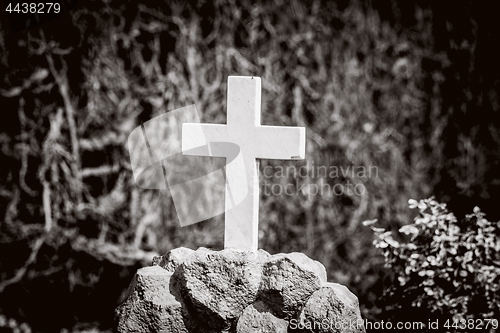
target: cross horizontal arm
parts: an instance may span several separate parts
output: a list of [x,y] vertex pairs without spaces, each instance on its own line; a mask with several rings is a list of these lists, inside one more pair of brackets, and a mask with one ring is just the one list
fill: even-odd
[[[195,148],[205,147],[211,142],[229,142],[227,134],[227,125],[211,124],[206,124],[184,123],[182,126],[182,152],[186,155],[207,156],[203,151]],[[218,156],[220,155],[209,155],[208,156]]]
[[254,145],[259,148],[256,157],[262,159],[272,159],[284,160],[305,159],[305,127],[299,127],[267,126],[261,126],[259,129],[259,135]]

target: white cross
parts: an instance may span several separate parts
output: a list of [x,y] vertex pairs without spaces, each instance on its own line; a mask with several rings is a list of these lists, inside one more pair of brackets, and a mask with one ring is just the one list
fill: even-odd
[[[229,247],[247,251],[257,251],[258,245],[258,222],[259,198],[258,159],[269,159],[292,160],[305,158],[305,127],[264,126],[260,125],[261,87],[261,79],[257,77],[229,76],[228,80],[227,103],[227,125],[215,124],[202,124],[184,123],[182,129],[182,152],[187,155],[226,157],[225,228],[225,248]],[[242,158],[242,163],[229,163],[229,159],[234,159],[239,153]],[[205,150],[195,150],[205,145]],[[235,151],[234,147],[239,147],[239,151]]]

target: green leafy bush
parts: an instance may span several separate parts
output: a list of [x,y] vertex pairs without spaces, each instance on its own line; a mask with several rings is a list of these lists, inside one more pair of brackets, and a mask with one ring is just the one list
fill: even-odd
[[500,222],[494,223],[487,220],[484,213],[477,207],[459,223],[455,215],[447,210],[446,206],[431,198],[418,201],[409,199],[410,208],[419,210],[419,215],[414,219],[414,223],[399,228],[399,242],[390,231],[372,226],[376,221],[365,221],[364,225],[370,225],[376,236],[374,243],[383,253],[386,267],[391,268],[394,275],[392,285],[386,289],[384,300],[387,312],[400,319],[406,315],[415,320],[420,315],[424,322],[431,318],[440,318],[458,321],[462,320],[496,318],[500,318]]

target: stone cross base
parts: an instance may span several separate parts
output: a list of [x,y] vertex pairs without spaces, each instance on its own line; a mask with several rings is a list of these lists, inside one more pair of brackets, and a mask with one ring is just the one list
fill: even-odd
[[152,267],[146,267],[138,270],[129,288],[127,299],[115,310],[119,332],[252,332],[365,332],[357,298],[346,287],[339,284],[327,282],[326,271],[323,265],[301,253],[281,254],[272,255],[262,250],[255,252],[245,252],[229,249],[217,251],[201,248],[196,251],[185,248],[178,248],[161,257],[155,257]]

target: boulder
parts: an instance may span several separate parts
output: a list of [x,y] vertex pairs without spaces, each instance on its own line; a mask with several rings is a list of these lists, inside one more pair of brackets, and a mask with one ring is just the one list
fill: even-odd
[[321,289],[314,292],[309,299],[300,313],[298,320],[298,328],[297,332],[334,333],[352,333],[365,332],[361,316],[357,297],[344,286],[336,283],[324,283]]
[[288,322],[285,320],[280,318],[273,313],[273,309],[269,308],[266,303],[260,301],[256,301],[245,308],[238,320],[236,330],[237,333],[286,333],[288,328]]
[[246,307],[256,300],[262,273],[262,265],[256,254],[249,252],[232,251],[227,249],[220,251],[212,251],[203,249],[197,251],[179,266],[177,274],[182,294],[190,305],[197,317],[209,327],[215,329],[227,329],[236,321]]
[[185,261],[185,260],[196,251],[188,248],[182,247],[181,248],[173,249],[168,253],[162,256],[155,256],[153,259],[153,265],[157,265],[165,269],[170,272],[174,272],[181,263]]
[[189,332],[185,326],[184,310],[180,302],[174,297],[170,291],[171,277],[173,274],[158,266],[152,266],[143,268],[138,270],[129,288],[129,295],[126,301],[117,308],[115,312],[118,322],[118,332],[160,332],[183,333]]
[[[323,271],[319,269],[316,263],[303,254],[299,253],[292,253],[290,254],[280,254],[269,257],[263,264],[263,270],[259,293],[259,299],[265,302],[272,308],[276,309],[277,313],[280,318],[291,319],[295,314],[297,309],[301,308],[314,291],[318,290],[323,285],[321,276]],[[326,272],[324,278],[326,281]]]

